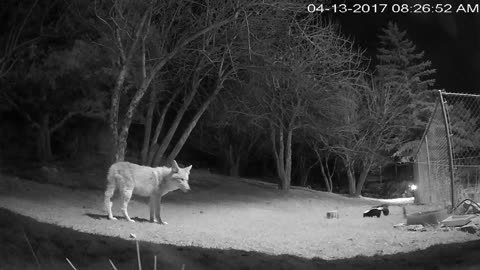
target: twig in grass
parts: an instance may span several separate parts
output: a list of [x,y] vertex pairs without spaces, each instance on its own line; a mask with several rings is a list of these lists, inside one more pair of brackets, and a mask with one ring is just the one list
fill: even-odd
[[114,270],[118,270],[111,260],[109,258],[109,261],[113,269]]
[[157,270],[157,257],[155,254],[154,259],[154,270]]
[[23,234],[26,241],[28,245],[30,250],[32,253],[37,265],[39,269],[42,269],[38,259],[34,251],[26,234],[24,230],[22,229]]
[[75,267],[67,257],[66,260],[72,268],[72,269],[77,270]]
[[182,264],[182,270],[186,269],[185,268],[185,264]]
[[138,265],[138,269],[141,270],[142,270],[141,261],[140,262],[140,257],[139,244],[137,239],[136,241],[137,255]]

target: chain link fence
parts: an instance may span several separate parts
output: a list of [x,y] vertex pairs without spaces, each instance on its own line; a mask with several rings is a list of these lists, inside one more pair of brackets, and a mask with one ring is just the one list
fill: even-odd
[[439,92],[433,112],[415,157],[414,177],[418,187],[415,200],[419,203],[441,205],[445,207],[453,207],[462,200],[467,198],[480,202],[480,95],[475,95]]

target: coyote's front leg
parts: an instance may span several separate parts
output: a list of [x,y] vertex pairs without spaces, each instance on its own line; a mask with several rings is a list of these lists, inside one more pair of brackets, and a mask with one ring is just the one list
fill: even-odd
[[150,196],[149,204],[150,212],[150,222],[157,223],[157,220],[155,216],[154,216],[156,204],[155,201],[155,194],[151,193],[153,194]]
[[163,221],[162,220],[160,216],[160,208],[161,196],[158,194],[152,194],[150,197],[149,203],[150,211],[150,221],[154,223],[165,224],[165,225],[169,223]]
[[155,199],[155,219],[157,219],[159,224],[162,224],[167,225],[168,223],[162,220],[161,215],[160,217],[161,205],[161,195],[157,195]]

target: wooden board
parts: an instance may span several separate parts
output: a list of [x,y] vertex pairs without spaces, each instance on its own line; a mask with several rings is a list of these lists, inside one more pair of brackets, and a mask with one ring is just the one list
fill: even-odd
[[463,226],[469,223],[472,219],[476,217],[478,215],[452,215],[454,216],[450,216],[442,221],[442,224],[446,225],[444,226],[452,227]]

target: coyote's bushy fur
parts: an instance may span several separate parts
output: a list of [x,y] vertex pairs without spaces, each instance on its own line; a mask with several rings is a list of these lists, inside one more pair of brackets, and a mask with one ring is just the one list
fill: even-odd
[[105,205],[108,214],[108,218],[112,220],[116,219],[112,214],[112,203],[111,199],[118,186],[122,199],[122,211],[126,219],[131,222],[135,222],[129,216],[127,210],[128,204],[131,198],[132,193],[137,195],[150,197],[149,208],[150,206],[150,221],[162,224],[167,224],[160,218],[160,211],[161,197],[171,191],[179,189],[185,192],[191,190],[188,183],[190,171],[192,167],[191,165],[185,168],[180,168],[177,163],[173,161],[172,167],[153,167],[143,166],[127,162],[119,162],[112,164],[108,172],[107,181],[107,185],[105,193]]

